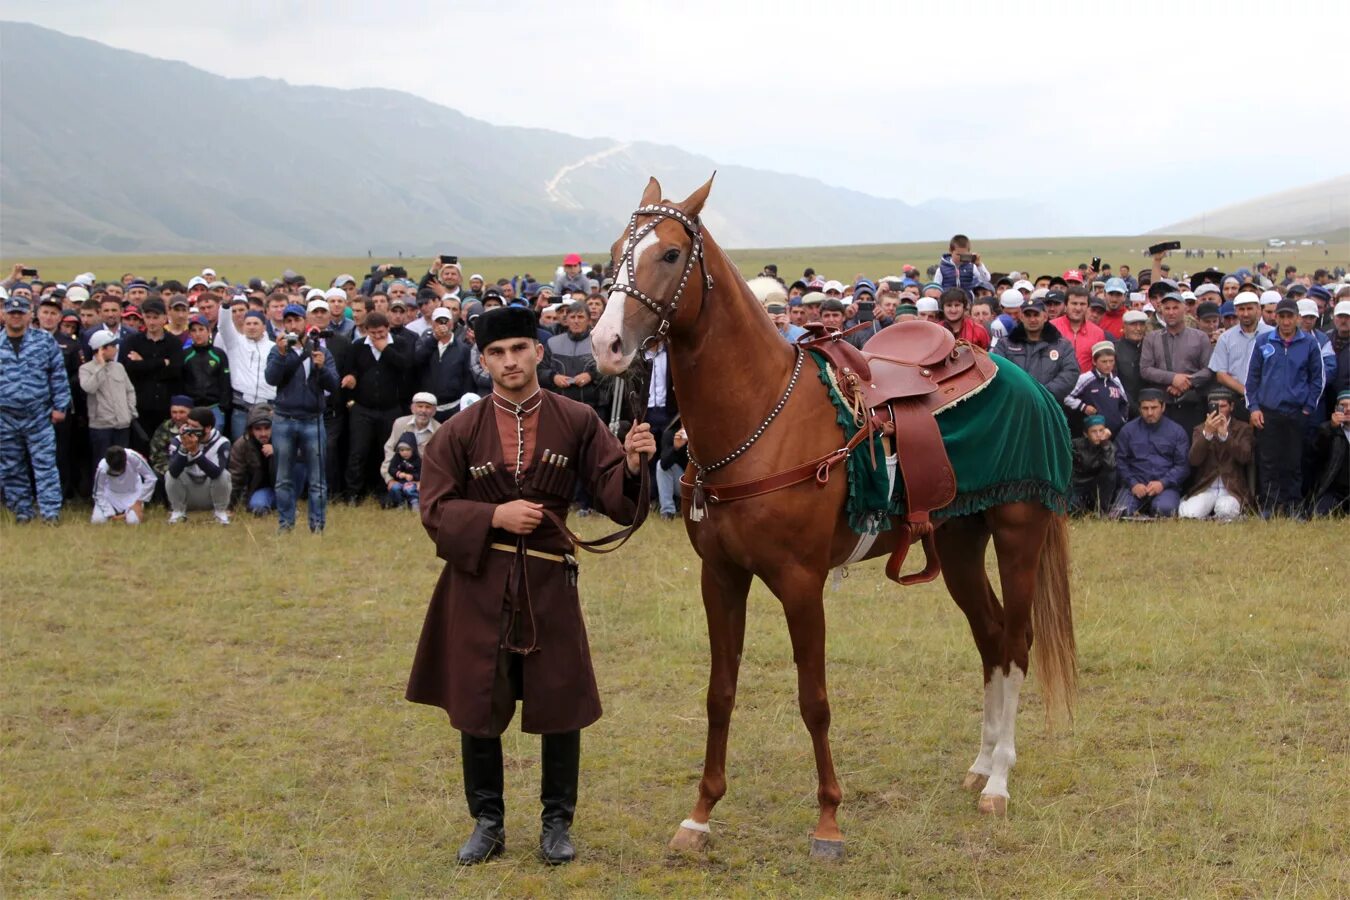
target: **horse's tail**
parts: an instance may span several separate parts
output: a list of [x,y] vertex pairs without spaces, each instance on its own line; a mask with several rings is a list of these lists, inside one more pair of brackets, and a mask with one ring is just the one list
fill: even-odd
[[1076,649],[1070,596],[1068,523],[1065,515],[1055,515],[1052,519],[1040,562],[1031,610],[1034,660],[1045,701],[1047,720],[1053,723],[1056,712],[1061,710],[1071,723],[1077,690]]

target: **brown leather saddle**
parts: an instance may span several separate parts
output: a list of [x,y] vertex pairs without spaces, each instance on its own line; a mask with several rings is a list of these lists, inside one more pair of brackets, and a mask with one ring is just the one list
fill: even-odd
[[[901,527],[905,530],[887,562],[886,575],[905,586],[934,580],[942,569],[933,538],[932,512],[949,504],[956,497],[956,480],[935,415],[979,389],[997,373],[997,367],[984,350],[955,339],[949,330],[932,322],[913,320],[887,326],[868,340],[861,351],[844,339],[846,332],[830,332],[816,322],[807,327],[813,337],[801,340],[802,345],[827,357],[846,401],[861,411],[863,430],[884,433],[892,439],[905,489],[906,511]],[[921,572],[903,576],[898,573],[915,538],[923,541],[927,563]]]

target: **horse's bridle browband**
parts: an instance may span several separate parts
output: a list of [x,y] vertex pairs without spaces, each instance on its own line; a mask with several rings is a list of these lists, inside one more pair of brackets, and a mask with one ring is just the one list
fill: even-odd
[[[696,263],[700,265],[706,290],[712,290],[714,283],[706,268],[700,222],[673,207],[658,203],[645,205],[636,210],[631,216],[627,231],[628,235],[622,254],[615,267],[615,281],[608,290],[628,295],[639,301],[660,319],[656,331],[645,339],[639,349],[645,350],[649,344],[663,340],[669,331],[690,275]],[[667,217],[681,224],[691,238],[691,250],[675,292],[668,301],[658,301],[636,286],[634,253],[639,242]],[[637,217],[650,215],[656,218],[638,228]]]

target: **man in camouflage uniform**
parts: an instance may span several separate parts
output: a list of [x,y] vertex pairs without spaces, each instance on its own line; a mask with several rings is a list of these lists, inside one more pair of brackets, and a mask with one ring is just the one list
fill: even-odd
[[170,415],[156,429],[151,439],[149,463],[159,478],[161,487],[169,465],[169,447],[174,438],[178,437],[182,426],[186,421],[193,404],[192,398],[186,395],[173,395],[170,400]]
[[60,348],[49,333],[33,327],[30,300],[22,297],[4,298],[5,339],[0,342],[0,483],[6,503],[21,524],[32,520],[34,513],[33,483],[37,490],[37,506],[45,523],[57,524],[63,500],[61,483],[56,464],[56,444],[53,424],[63,421],[72,399]]

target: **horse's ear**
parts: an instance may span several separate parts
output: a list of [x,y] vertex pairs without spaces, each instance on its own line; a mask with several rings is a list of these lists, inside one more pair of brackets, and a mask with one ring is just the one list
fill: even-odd
[[717,172],[714,172],[707,182],[693,192],[681,205],[687,215],[691,217],[697,217],[701,211],[711,190]]
[[659,183],[655,177],[650,177],[647,185],[642,196],[640,205],[645,206],[659,203],[662,198],[662,189]]

